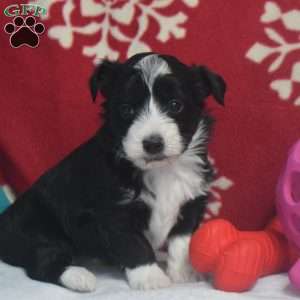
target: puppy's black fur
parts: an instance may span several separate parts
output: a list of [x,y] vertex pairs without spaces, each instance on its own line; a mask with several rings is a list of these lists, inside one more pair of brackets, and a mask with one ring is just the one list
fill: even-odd
[[[123,63],[105,61],[97,67],[90,81],[91,92],[94,99],[99,90],[106,98],[104,105],[105,124],[92,138],[83,144],[54,167],[45,173],[0,216],[0,257],[3,261],[13,265],[23,267],[31,278],[42,281],[58,283],[61,275],[77,256],[84,256],[101,258],[125,268],[133,268],[155,261],[155,254],[150,244],[142,233],[147,230],[152,209],[144,202],[138,200],[142,190],[147,190],[143,181],[143,170],[138,167],[123,154],[122,141],[135,118],[123,118],[120,108],[124,102],[134,101],[133,105],[137,112],[150,95],[137,71],[133,66],[150,53],[143,53],[135,56]],[[178,93],[184,95],[186,110],[182,115],[171,116],[178,125],[186,148],[189,143],[201,117],[209,132],[211,119],[204,113],[204,99],[211,94],[222,104],[226,86],[221,78],[204,67],[188,67],[181,63],[174,57],[163,55],[162,58],[169,64],[173,74],[158,79],[153,88],[155,94],[161,95],[162,107],[170,92],[174,98]],[[169,236],[193,232],[201,220],[205,208],[207,195],[190,200],[181,208],[179,220],[170,231]],[[212,177],[212,169],[207,157],[207,151],[202,151],[200,155],[205,163],[204,181],[209,182]],[[120,205],[129,191],[133,192],[128,203]]]

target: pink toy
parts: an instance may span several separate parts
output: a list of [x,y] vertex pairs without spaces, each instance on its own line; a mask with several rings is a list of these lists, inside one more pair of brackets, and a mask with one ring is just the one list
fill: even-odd
[[[300,139],[290,150],[287,162],[277,186],[277,206],[278,214],[282,224],[283,229],[291,244],[295,246],[300,254]],[[289,271],[289,276],[290,280],[294,286],[300,289],[300,260],[299,258]]]

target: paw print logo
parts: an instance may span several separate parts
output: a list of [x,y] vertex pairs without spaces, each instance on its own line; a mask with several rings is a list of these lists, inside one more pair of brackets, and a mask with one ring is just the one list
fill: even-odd
[[33,16],[28,16],[24,21],[24,17],[18,16],[14,18],[12,23],[7,23],[4,27],[4,31],[8,34],[10,34],[10,43],[13,48],[17,48],[21,46],[26,45],[32,48],[38,47],[40,38],[39,37],[45,30],[45,26],[41,23],[37,23]]

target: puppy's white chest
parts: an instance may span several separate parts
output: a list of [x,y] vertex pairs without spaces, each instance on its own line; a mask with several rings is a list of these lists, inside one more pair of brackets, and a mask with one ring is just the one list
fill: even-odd
[[200,167],[196,165],[183,161],[178,161],[166,166],[148,171],[144,177],[144,181],[149,193],[145,192],[142,196],[142,200],[146,202],[151,207],[152,211],[148,229],[146,235],[154,249],[159,249],[165,242],[171,229],[176,223],[179,217],[180,209],[184,203],[191,200],[205,192],[204,182]]

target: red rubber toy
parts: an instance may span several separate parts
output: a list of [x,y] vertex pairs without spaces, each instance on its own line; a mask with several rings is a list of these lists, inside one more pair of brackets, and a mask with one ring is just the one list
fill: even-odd
[[297,257],[296,252],[291,248],[281,230],[281,226],[278,220],[274,219],[264,231],[239,231],[228,221],[221,219],[216,219],[208,222],[198,229],[192,237],[190,247],[190,260],[192,265],[198,272],[205,273],[211,273],[213,276],[213,283],[216,288],[225,291],[240,292],[248,290],[254,285],[258,278],[267,275],[287,271],[295,261]]

